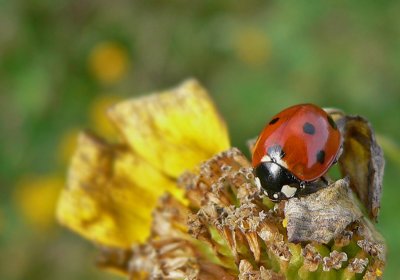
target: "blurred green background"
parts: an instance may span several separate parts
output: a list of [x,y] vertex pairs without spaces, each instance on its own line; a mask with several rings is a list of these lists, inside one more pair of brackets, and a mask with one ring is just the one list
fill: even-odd
[[292,104],[310,102],[325,106],[341,108],[347,112],[367,117],[376,129],[387,160],[381,216],[378,227],[387,240],[389,251],[385,279],[400,279],[400,268],[396,254],[400,252],[399,186],[400,158],[399,142],[400,138],[400,30],[400,1],[335,1],[331,6],[319,1],[227,1],[204,0],[197,3],[177,0],[163,1],[133,1],[51,0],[14,1],[0,0],[0,212],[0,279],[120,279],[115,276],[98,270],[93,266],[96,250],[90,243],[55,224],[53,212],[57,194],[63,184],[67,162],[78,130],[88,127],[104,135],[112,133],[103,113],[108,105],[117,100],[173,86],[188,77],[196,77],[209,89],[230,130],[233,144],[245,150],[245,140],[256,136],[271,115]]

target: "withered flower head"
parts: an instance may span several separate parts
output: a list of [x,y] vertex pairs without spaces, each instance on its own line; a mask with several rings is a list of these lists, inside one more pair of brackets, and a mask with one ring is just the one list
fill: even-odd
[[251,164],[241,151],[230,147],[226,128],[203,88],[195,80],[189,80],[173,90],[123,102],[109,109],[109,117],[121,133],[121,142],[112,144],[86,132],[81,134],[77,151],[72,159],[66,188],[60,197],[57,215],[61,223],[96,243],[100,247],[99,266],[125,274],[131,279],[363,279],[381,278],[385,262],[385,244],[370,219],[377,220],[381,189],[383,166],[382,152],[376,143],[372,129],[367,121],[359,117],[346,116],[339,111],[329,110],[344,135],[344,151],[339,163],[344,178],[337,181],[331,181],[329,186],[307,196],[274,203],[265,196],[256,185]]

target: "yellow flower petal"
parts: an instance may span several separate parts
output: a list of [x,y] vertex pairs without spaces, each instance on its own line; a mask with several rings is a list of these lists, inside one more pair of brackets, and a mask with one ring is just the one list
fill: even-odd
[[127,51],[123,47],[116,43],[112,42],[103,42],[95,47],[91,53],[89,59],[89,67],[93,75],[101,82],[109,84],[114,83],[121,79],[123,75],[127,72],[129,66],[128,55]]
[[64,184],[64,177],[54,175],[41,177],[25,178],[21,179],[17,184],[14,196],[15,202],[21,213],[23,215],[27,222],[31,224],[40,230],[46,230],[55,223],[54,212],[55,211],[57,198]]
[[156,95],[131,100],[117,104],[110,110],[110,116],[125,138],[127,143],[111,145],[89,134],[81,134],[76,152],[71,164],[68,180],[68,188],[62,192],[59,202],[57,215],[60,222],[95,242],[108,246],[128,247],[137,242],[143,242],[150,235],[151,215],[160,196],[168,190],[182,201],[182,191],[176,187],[175,180],[184,170],[193,168],[200,162],[229,147],[227,129],[217,113],[205,90],[194,80],[190,80],[175,89]]
[[111,118],[120,130],[134,151],[149,162],[170,176],[177,177],[185,170],[195,167],[198,163],[207,159],[219,152],[229,148],[229,139],[226,126],[219,116],[205,89],[195,80],[188,80],[176,88],[167,91],[137,99],[132,99],[118,104],[110,109],[109,114]]
[[101,244],[111,246],[128,247],[134,243],[144,241],[149,234],[151,221],[151,212],[154,208],[160,195],[167,190],[176,190],[175,183],[163,175],[159,171],[131,152],[128,147],[121,145],[113,145],[107,144],[100,139],[88,134],[82,133],[79,138],[77,150],[72,160],[68,178],[67,187],[60,196],[57,212],[57,216],[60,222],[81,234],[87,238]]

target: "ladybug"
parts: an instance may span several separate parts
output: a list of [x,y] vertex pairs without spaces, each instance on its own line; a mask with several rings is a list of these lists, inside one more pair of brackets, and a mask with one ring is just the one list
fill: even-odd
[[252,156],[252,163],[255,173],[255,179],[257,184],[267,195],[271,200],[278,201],[308,194],[326,186],[327,182],[323,176],[337,160],[341,151],[342,139],[341,134],[333,119],[321,108],[312,104],[300,104],[288,108],[275,115],[262,131],[255,144]]

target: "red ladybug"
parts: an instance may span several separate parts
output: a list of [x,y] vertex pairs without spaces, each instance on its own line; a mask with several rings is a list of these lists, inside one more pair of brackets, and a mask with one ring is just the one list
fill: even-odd
[[341,135],[333,119],[321,108],[312,104],[302,104],[290,107],[275,115],[262,131],[257,140],[253,151],[252,164],[255,170],[256,182],[273,201],[277,201],[295,196],[299,196],[314,192],[323,185],[327,185],[325,180],[319,180],[337,160],[341,147]]

